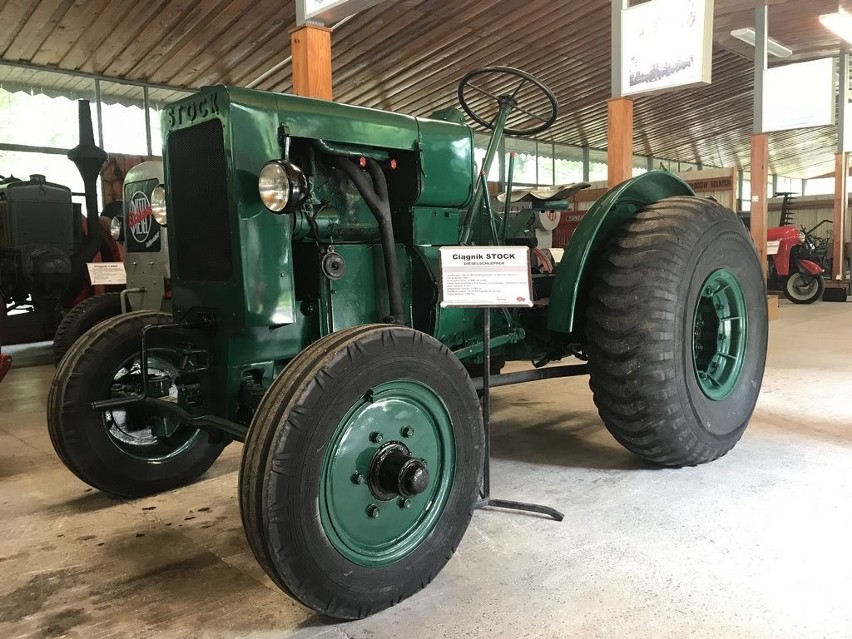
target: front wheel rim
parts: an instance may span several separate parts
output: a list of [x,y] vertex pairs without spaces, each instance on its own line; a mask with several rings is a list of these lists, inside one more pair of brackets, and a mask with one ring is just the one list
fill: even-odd
[[747,310],[744,293],[735,275],[727,269],[722,268],[712,272],[702,284],[695,308],[692,329],[692,364],[698,386],[706,397],[714,401],[719,401],[728,397],[736,386],[743,368],[748,334]]
[[[201,435],[201,431],[183,424],[173,416],[158,416],[146,411],[139,406],[108,410],[102,413],[102,422],[110,443],[125,456],[148,464],[158,464],[167,462],[186,453],[195,443]],[[138,355],[127,359],[113,371],[109,398],[122,397],[141,392],[139,361]],[[152,350],[147,359],[149,376],[162,375],[169,379],[168,396],[176,400],[178,368],[166,354],[157,353]]]
[[[451,418],[442,400],[427,386],[411,380],[399,380],[381,384],[371,389],[340,420],[324,457],[319,486],[319,506],[321,523],[329,542],[346,559],[361,566],[381,566],[393,563],[408,555],[430,535],[441,517],[452,490],[455,467],[455,445]],[[371,472],[375,460],[389,445],[402,447],[429,470],[429,485],[423,492],[412,496],[383,494],[371,486]]]

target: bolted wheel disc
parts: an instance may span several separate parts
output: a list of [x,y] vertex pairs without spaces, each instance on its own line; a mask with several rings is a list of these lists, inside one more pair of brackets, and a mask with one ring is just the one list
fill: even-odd
[[[357,564],[366,566],[387,564],[400,559],[428,537],[442,513],[453,485],[455,450],[451,419],[444,404],[432,389],[420,383],[400,380],[377,385],[352,407],[339,425],[326,454],[320,486],[320,510],[323,526],[330,542],[341,554]],[[411,483],[425,474],[429,480],[418,494],[413,494]],[[407,462],[409,473],[403,472]]]
[[240,504],[246,536],[258,561],[276,584],[308,607],[337,619],[362,618],[401,601],[429,583],[453,554],[466,529],[477,499],[484,435],[477,394],[463,366],[449,350],[434,338],[409,328],[387,325],[359,326],[326,336],[300,353],[275,380],[261,402],[249,430],[240,471]]
[[718,269],[708,276],[701,288],[694,315],[693,326],[693,367],[699,387],[709,399],[722,400],[731,393],[737,382],[742,370],[748,331],[748,315],[743,291],[735,275],[729,269]]

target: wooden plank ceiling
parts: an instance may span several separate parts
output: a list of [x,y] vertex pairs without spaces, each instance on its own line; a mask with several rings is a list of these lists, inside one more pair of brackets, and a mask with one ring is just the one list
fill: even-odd
[[[555,91],[560,103],[560,116],[553,128],[540,138],[601,149],[606,148],[606,108],[610,77],[610,0],[454,0],[389,0],[340,24],[332,35],[335,100],[420,115],[457,104],[456,84],[465,71],[488,65],[512,65],[538,76]],[[294,25],[294,3],[278,0],[8,0],[0,4],[0,59],[183,88],[222,83],[286,92],[290,90],[289,31]],[[712,85],[635,100],[635,154],[711,165],[748,167],[752,115],[753,49],[729,36],[732,29],[754,25],[755,0],[716,0]],[[819,24],[818,15],[837,10],[840,0],[770,0],[770,36],[794,50],[793,61],[836,55],[840,41]],[[770,135],[770,172],[799,177],[822,175],[832,170],[836,131],[834,126]],[[5,66],[0,81],[14,85],[13,71]]]

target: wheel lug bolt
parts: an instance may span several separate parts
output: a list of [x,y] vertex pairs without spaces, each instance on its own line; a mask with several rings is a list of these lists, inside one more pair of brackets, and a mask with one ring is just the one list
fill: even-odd
[[384,439],[382,433],[378,432],[372,432],[370,435],[370,441],[374,443],[381,443]]
[[356,472],[352,476],[352,482],[355,484],[361,485],[365,483],[365,477],[361,474]]
[[403,437],[408,438],[412,437],[414,434],[414,429],[410,426],[405,426],[402,430],[401,432],[403,436]]
[[410,508],[411,504],[411,500],[406,498],[399,498],[398,503],[399,507],[403,509]]
[[370,518],[378,518],[380,514],[380,509],[375,505],[370,505],[367,509],[367,513]]

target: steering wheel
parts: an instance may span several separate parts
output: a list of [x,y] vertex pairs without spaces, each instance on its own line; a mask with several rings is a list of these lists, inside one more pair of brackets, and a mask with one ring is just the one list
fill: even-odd
[[[558,113],[558,105],[555,95],[545,84],[526,72],[510,67],[485,67],[468,72],[461,80],[458,89],[459,102],[466,114],[479,124],[487,129],[493,130],[501,109],[506,109],[510,112],[517,111],[529,117],[521,123],[531,120],[539,120],[541,124],[519,128],[515,125],[503,129],[505,134],[519,136],[533,135],[548,129],[556,120]],[[468,89],[493,99],[498,105],[498,112],[489,120],[474,111],[465,95]],[[520,95],[521,91],[526,85],[534,91],[529,95]],[[526,103],[534,103],[530,108],[518,106],[521,99]],[[547,110],[543,113],[535,113],[534,109],[543,107]],[[521,80],[512,90],[511,85],[519,78]],[[473,83],[473,79],[480,79],[478,84]],[[487,81],[486,88],[480,86]]]

